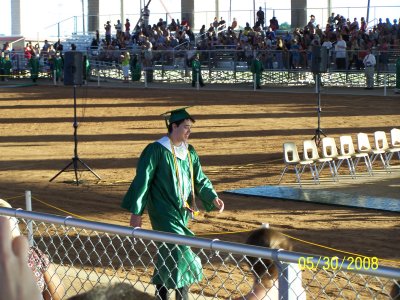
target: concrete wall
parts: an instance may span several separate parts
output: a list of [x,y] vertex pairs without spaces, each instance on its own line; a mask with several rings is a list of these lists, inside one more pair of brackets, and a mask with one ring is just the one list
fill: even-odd
[[308,20],[307,11],[307,0],[291,0],[291,27],[293,28],[297,27],[301,28],[307,25]]
[[188,22],[190,26],[190,27],[194,27],[194,21],[195,23],[194,14],[194,0],[181,0],[181,14],[182,12],[181,21],[185,18]]
[[20,4],[20,0],[11,0],[11,35],[14,36],[20,36],[21,34],[21,15]]
[[94,32],[99,29],[99,0],[88,0],[88,14],[87,12],[88,18],[88,32]]

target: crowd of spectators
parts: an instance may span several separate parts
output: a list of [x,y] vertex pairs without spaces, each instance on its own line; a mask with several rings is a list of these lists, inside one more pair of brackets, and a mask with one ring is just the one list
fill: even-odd
[[[230,25],[222,18],[215,17],[208,27],[204,24],[198,33],[194,33],[188,21],[183,18],[182,22],[173,18],[169,24],[161,18],[156,24],[150,25],[139,24],[132,33],[118,34],[110,40],[94,40],[92,46],[101,48],[103,54],[103,59],[112,59],[112,50],[131,48],[143,50],[143,60],[159,60],[156,50],[186,50],[195,49],[200,52],[211,50],[236,50],[236,60],[250,62],[256,53],[263,52],[262,61],[267,69],[276,68],[280,69],[309,68],[311,58],[312,46],[322,46],[328,48],[331,61],[337,69],[348,69],[355,68],[359,70],[363,67],[362,62],[368,48],[378,57],[378,64],[382,70],[387,70],[389,54],[391,50],[398,50],[400,37],[400,27],[396,19],[391,22],[387,17],[384,23],[381,18],[377,24],[369,28],[364,18],[351,20],[342,15],[334,13],[327,19],[324,30],[318,23],[314,15],[310,16],[308,23],[302,28],[295,28],[292,32],[279,30],[279,23],[275,16],[269,20],[269,25],[265,21],[265,15],[261,7],[257,12],[257,19],[253,27],[247,21],[244,27],[238,26],[238,22],[235,17]],[[206,60],[209,56],[201,55],[201,60]]]

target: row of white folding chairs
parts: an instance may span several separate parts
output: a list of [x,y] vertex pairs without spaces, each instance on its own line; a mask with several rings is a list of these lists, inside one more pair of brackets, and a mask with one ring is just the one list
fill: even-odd
[[384,168],[388,173],[390,166],[390,161],[395,153],[397,152],[400,160],[400,130],[394,127],[391,131],[391,147],[388,143],[385,132],[381,131],[374,132],[375,148],[371,147],[367,133],[357,133],[357,153],[355,150],[352,138],[351,136],[340,136],[340,153],[338,153],[335,139],[331,137],[324,137],[322,140],[322,157],[318,154],[318,149],[314,140],[305,140],[303,143],[303,159],[300,159],[296,144],[292,142],[284,143],[283,148],[285,166],[283,170],[278,184],[280,183],[286,171],[292,166],[296,175],[296,180],[301,187],[301,176],[307,166],[309,168],[315,183],[319,183],[319,174],[327,164],[329,167],[333,181],[338,181],[338,170],[345,160],[352,178],[356,178],[356,169],[360,160],[363,159],[369,174],[373,175],[372,165],[379,156]]

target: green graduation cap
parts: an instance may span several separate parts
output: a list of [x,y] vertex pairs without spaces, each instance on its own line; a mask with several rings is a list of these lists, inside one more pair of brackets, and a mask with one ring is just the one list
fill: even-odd
[[164,116],[166,125],[168,128],[169,124],[182,120],[189,119],[191,119],[194,123],[194,120],[192,116],[186,111],[186,109],[191,107],[192,106],[187,106],[181,108],[166,112],[160,115],[163,116]]

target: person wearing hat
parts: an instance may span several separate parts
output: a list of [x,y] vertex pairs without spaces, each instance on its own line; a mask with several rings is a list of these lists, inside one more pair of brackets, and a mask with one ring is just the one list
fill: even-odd
[[201,64],[199,60],[199,54],[195,54],[193,59],[192,62],[192,87],[195,87],[197,82],[199,82],[200,86],[202,87],[206,86],[205,85],[202,78],[201,71]]
[[[164,113],[168,134],[160,139],[148,145],[143,151],[139,159],[135,177],[122,201],[121,207],[127,209],[132,213],[130,223],[134,227],[141,227],[142,221],[142,215],[146,206],[153,230],[168,232],[189,236],[194,236],[193,232],[187,227],[189,219],[197,215],[196,196],[200,199],[206,211],[217,209],[222,212],[224,208],[224,203],[218,196],[211,183],[202,170],[198,155],[192,145],[188,144],[188,139],[191,132],[191,127],[196,120],[183,108]],[[170,289],[176,289],[176,299],[188,299],[188,289],[191,284],[202,280],[202,267],[200,259],[188,246],[165,244],[158,244],[157,259],[153,276],[152,283],[156,285],[156,299],[168,299]]]

